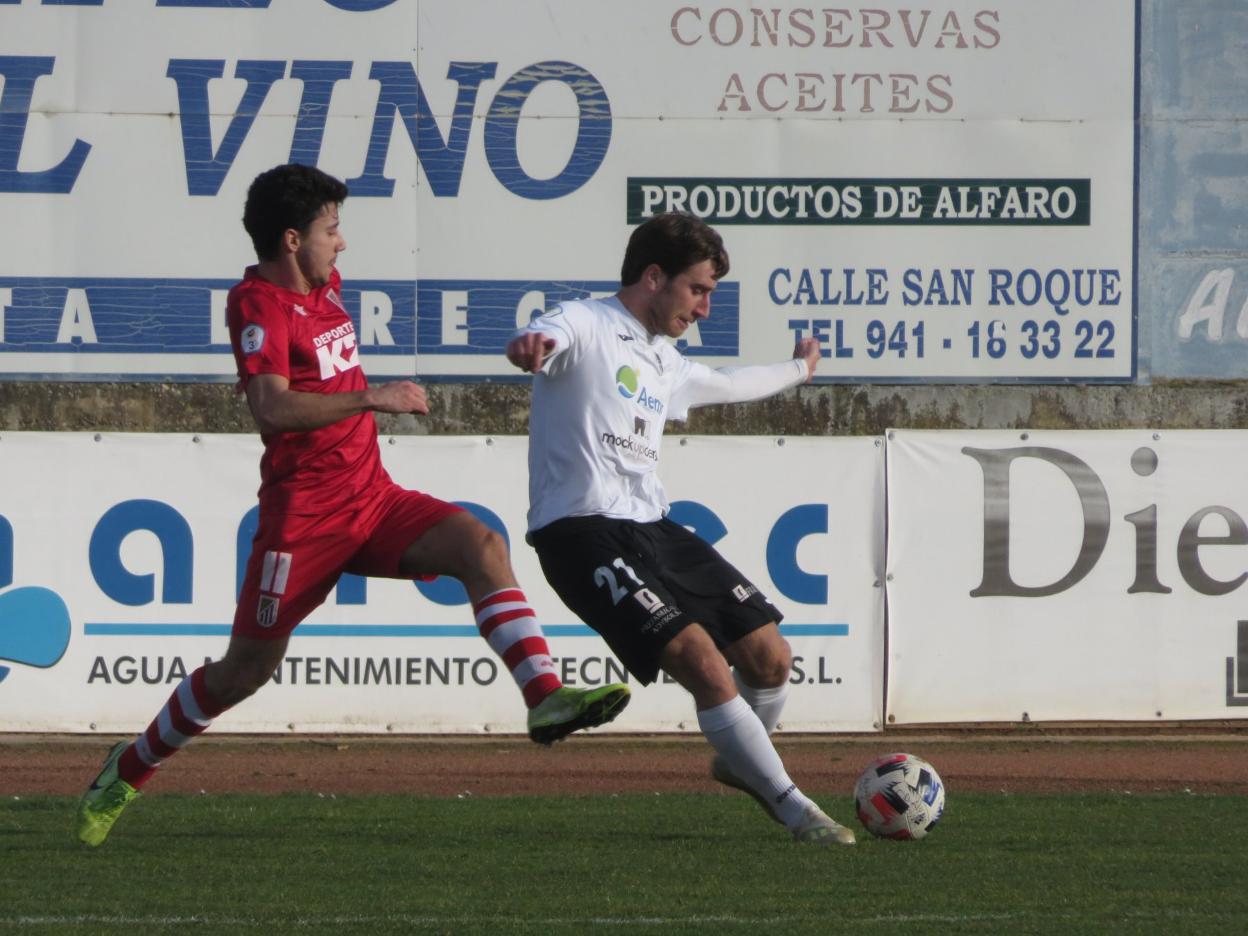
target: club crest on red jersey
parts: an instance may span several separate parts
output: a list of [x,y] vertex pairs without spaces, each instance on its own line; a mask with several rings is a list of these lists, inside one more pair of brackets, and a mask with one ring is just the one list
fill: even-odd
[[271,627],[277,622],[280,599],[266,595],[261,595],[258,602],[256,619],[259,626],[265,628]]

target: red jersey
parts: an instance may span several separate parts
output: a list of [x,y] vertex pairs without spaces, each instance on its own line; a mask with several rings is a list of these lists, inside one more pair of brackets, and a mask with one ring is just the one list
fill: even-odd
[[[364,390],[368,382],[361,368],[355,330],[340,298],[341,278],[335,269],[329,283],[305,295],[287,290],[259,276],[253,265],[227,295],[227,316],[232,348],[244,388],[254,374],[275,374],[286,377],[291,390],[316,394]],[[261,510],[317,515],[356,498],[359,494],[391,482],[381,463],[374,415],[366,412],[312,431],[261,434],[265,448],[260,467],[261,479],[259,494]]]

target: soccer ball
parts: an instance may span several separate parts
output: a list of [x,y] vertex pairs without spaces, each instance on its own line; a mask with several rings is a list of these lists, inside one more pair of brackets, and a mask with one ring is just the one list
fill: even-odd
[[856,783],[854,794],[857,815],[866,829],[877,837],[906,840],[923,838],[942,817],[945,798],[945,788],[938,774],[929,763],[911,754],[895,753],[877,759],[864,770]]

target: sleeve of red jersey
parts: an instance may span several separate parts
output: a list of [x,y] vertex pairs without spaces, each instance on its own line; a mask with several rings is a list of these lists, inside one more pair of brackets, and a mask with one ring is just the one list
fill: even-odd
[[275,374],[289,378],[289,317],[283,308],[264,294],[244,290],[230,305],[228,318],[231,343],[240,378],[245,385],[249,377],[258,374]]

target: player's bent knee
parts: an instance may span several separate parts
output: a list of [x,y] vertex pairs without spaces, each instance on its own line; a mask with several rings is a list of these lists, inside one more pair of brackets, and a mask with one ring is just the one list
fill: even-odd
[[472,538],[468,547],[462,551],[458,561],[458,571],[455,575],[467,586],[471,583],[478,583],[483,587],[503,587],[512,580],[509,551],[506,540],[498,533],[483,526],[477,535]]
[[786,643],[782,650],[761,655],[757,658],[737,667],[747,684],[757,688],[768,688],[781,685],[788,679],[791,671],[792,657]]
[[509,562],[509,549],[506,539],[498,532],[490,528],[483,526],[483,532],[479,549],[482,557],[490,561],[499,562]]
[[739,676],[746,685],[758,689],[774,688],[784,683],[789,678],[790,668],[781,666],[772,666],[764,668],[753,668],[749,669],[738,666],[737,671]]
[[444,536],[441,541],[445,546],[444,563],[457,567],[455,571],[467,571],[485,564],[508,561],[509,551],[506,539],[498,532],[468,514],[463,514],[457,517],[458,522],[447,530],[452,536]]
[[773,625],[754,632],[729,647],[725,652],[740,678],[748,685],[755,688],[772,688],[780,685],[789,678],[792,664],[792,652],[789,644]]

